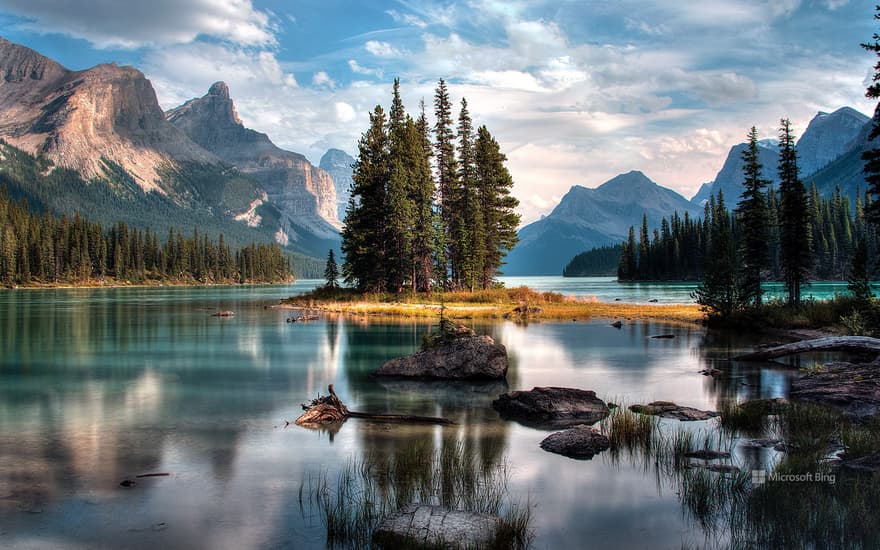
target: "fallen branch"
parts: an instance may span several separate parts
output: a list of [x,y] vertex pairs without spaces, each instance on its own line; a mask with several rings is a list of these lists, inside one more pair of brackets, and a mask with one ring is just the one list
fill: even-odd
[[328,389],[329,395],[316,398],[308,404],[302,404],[304,413],[294,422],[298,425],[308,427],[318,427],[342,422],[348,418],[358,418],[386,422],[417,423],[439,424],[444,425],[455,424],[452,420],[442,418],[411,415],[378,414],[350,411],[339,399],[333,388],[333,384],[329,384]]
[[880,339],[862,336],[836,336],[800,341],[773,347],[735,357],[734,360],[743,361],[765,361],[789,355],[815,351],[838,351],[873,352],[880,353]]

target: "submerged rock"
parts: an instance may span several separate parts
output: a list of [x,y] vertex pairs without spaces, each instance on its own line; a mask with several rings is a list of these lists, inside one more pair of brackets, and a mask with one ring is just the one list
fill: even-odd
[[487,547],[495,541],[498,530],[502,524],[501,518],[495,515],[461,511],[453,511],[441,506],[434,506],[419,504],[410,504],[384,517],[381,521],[374,535],[374,541],[381,549],[420,547],[466,548]]
[[876,360],[872,363],[858,364],[843,362],[826,364],[821,370],[812,372],[792,381],[790,395],[793,400],[802,400],[835,407],[842,410],[844,415],[852,420],[864,422],[880,414],[880,361]]
[[592,391],[571,388],[551,387],[536,387],[528,391],[515,391],[500,395],[492,404],[503,418],[516,420],[522,424],[543,429],[551,429],[582,424],[592,424],[608,416],[609,410],[606,404]]
[[500,379],[505,377],[508,369],[508,359],[506,349],[502,344],[496,344],[490,336],[464,336],[418,352],[409,356],[393,359],[387,362],[373,373],[378,376],[390,376],[447,379]]
[[541,448],[547,451],[573,458],[582,459],[590,459],[595,455],[610,448],[610,440],[596,429],[585,426],[578,426],[564,431],[554,433],[546,437],[540,444]]
[[635,404],[628,408],[632,411],[641,414],[653,415],[665,418],[670,418],[677,419],[681,421],[700,421],[719,416],[719,413],[714,411],[704,411],[697,409],[678,405],[672,402],[662,401],[657,401],[644,405]]

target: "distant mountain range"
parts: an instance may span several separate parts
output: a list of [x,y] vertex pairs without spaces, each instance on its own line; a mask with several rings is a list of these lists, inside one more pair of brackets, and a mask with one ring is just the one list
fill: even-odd
[[[81,71],[72,71],[30,49],[0,38],[0,136],[6,152],[0,152],[0,185],[6,185],[14,196],[27,198],[32,207],[62,215],[85,210],[94,221],[110,224],[120,220],[161,231],[173,226],[215,234],[223,232],[230,241],[274,240],[289,250],[324,259],[329,248],[339,248],[339,221],[336,186],[329,173],[310,164],[303,155],[277,148],[266,135],[244,127],[237,115],[227,85],[219,81],[207,93],[165,113],[160,107],[151,83],[136,68],[105,64]],[[45,159],[27,160],[8,146]],[[66,170],[64,182],[59,176],[58,169]]]
[[[742,192],[743,172],[742,152],[747,144],[743,143],[732,147],[724,164],[713,182],[705,183],[690,201],[678,194],[653,182],[640,172],[622,174],[594,189],[574,185],[549,215],[522,228],[519,232],[520,243],[508,254],[504,275],[557,275],[574,255],[599,246],[619,243],[626,238],[630,226],[640,227],[644,213],[651,229],[658,227],[662,218],[677,212],[681,215],[701,216],[704,203],[713,195],[723,192],[727,205],[734,208]],[[867,146],[871,123],[870,118],[847,106],[830,113],[817,113],[798,142],[799,167],[806,186],[815,183],[821,195],[829,196],[837,187],[854,202],[856,194],[865,192],[861,153]],[[778,185],[778,142],[772,138],[759,141],[759,159],[763,166],[763,174],[774,186]]]
[[[808,187],[814,182],[824,197],[833,192],[836,185],[853,200],[859,188],[864,193],[865,184],[860,165],[854,172],[848,162],[841,163],[848,155],[860,158],[861,152],[867,144],[867,136],[871,126],[869,117],[849,107],[843,107],[831,113],[820,112],[811,121],[797,143],[799,169],[802,179]],[[741,143],[732,147],[723,166],[712,183],[697,193],[692,200],[697,203],[706,200],[710,194],[716,195],[722,191],[728,204],[734,204],[742,192],[743,174],[742,153],[747,144]],[[778,154],[778,144],[775,139],[760,141],[759,159],[763,166],[763,175],[776,187],[779,181],[777,172]]]
[[573,256],[588,249],[607,244],[618,243],[626,238],[630,225],[641,225],[643,215],[647,216],[648,224],[652,227],[659,226],[661,218],[677,211],[683,216],[685,212],[696,213],[702,209],[679,194],[652,181],[641,172],[633,171],[616,177],[593,189],[574,185],[551,213],[542,219],[526,226],[519,231],[520,243],[508,254],[504,274],[509,275],[558,275]]

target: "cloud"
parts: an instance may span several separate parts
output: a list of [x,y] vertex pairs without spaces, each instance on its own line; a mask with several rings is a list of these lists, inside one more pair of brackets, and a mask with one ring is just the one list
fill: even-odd
[[366,51],[377,57],[391,58],[400,57],[404,55],[402,51],[394,47],[387,42],[371,40],[366,42],[365,47]]
[[412,26],[423,29],[429,25],[426,22],[417,16],[400,12],[396,10],[387,10],[386,12],[395,22]]
[[343,102],[336,102],[334,105],[336,117],[335,119],[341,123],[347,123],[353,121],[356,117],[356,113],[353,107],[347,103]]
[[376,68],[368,68],[361,65],[354,59],[349,59],[348,64],[351,71],[356,74],[363,75],[372,76],[381,79],[383,75],[383,70]]
[[334,88],[336,85],[334,81],[329,76],[327,72],[323,71],[319,71],[313,74],[312,81],[313,86],[320,87]]
[[215,1],[211,0],[153,0],[149,2],[128,2],[116,0],[91,0],[87,2],[59,2],[55,0],[0,0],[0,9],[14,13],[27,19],[26,28],[39,33],[52,32],[65,34],[88,41],[98,48],[113,48],[132,49],[150,45],[162,45],[190,43],[200,36],[209,36],[240,45],[259,46],[275,46],[274,26],[269,15],[254,8],[250,0]]

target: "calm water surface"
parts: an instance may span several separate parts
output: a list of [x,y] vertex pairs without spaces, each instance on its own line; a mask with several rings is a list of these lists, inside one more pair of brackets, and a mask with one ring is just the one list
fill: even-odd
[[[567,278],[559,276],[519,276],[499,278],[508,288],[524,285],[540,291],[552,291],[580,297],[591,297],[601,302],[620,301],[630,303],[644,303],[655,300],[659,303],[695,303],[690,294],[699,284],[694,282],[674,282],[652,283],[618,282],[612,277],[597,277]],[[833,281],[831,282],[814,282],[803,288],[804,299],[826,300],[840,294],[848,294],[847,282]],[[763,283],[765,300],[785,299],[784,286],[780,283]],[[874,283],[876,288],[880,283]]]
[[[456,438],[469,444],[488,462],[506,461],[511,469],[510,490],[514,499],[534,506],[535,548],[578,548],[588,541],[596,548],[676,548],[705,540],[698,526],[683,513],[674,490],[640,466],[599,456],[590,461],[577,461],[544,452],[537,445],[548,433],[500,420],[489,404],[502,391],[554,385],[594,389],[602,399],[631,403],[662,399],[714,410],[722,399],[787,395],[790,372],[781,369],[748,367],[723,360],[750,347],[755,340],[708,333],[700,328],[635,322],[618,330],[602,322],[516,324],[498,321],[474,326],[507,346],[512,364],[507,383],[457,384],[379,381],[368,374],[389,358],[416,351],[429,323],[359,322],[335,316],[310,324],[285,324],[288,312],[264,307],[316,283],[305,281],[293,286],[0,291],[0,548],[324,548],[324,529],[316,512],[301,505],[299,492],[304,480],[322,471],[332,475],[352,459],[371,453],[389,453],[418,443],[438,447]],[[458,422],[454,427],[393,427],[350,419],[334,436],[284,424],[300,415],[300,404],[324,391],[329,383],[353,410],[445,416]],[[169,472],[171,476],[140,479],[136,487],[122,488],[119,481],[148,472]],[[759,466],[769,458],[755,450],[737,457],[738,463]],[[699,374],[700,369],[723,363],[725,374],[715,379]],[[218,308],[235,310],[233,319],[210,317]],[[660,332],[676,334],[675,339],[649,339]]]

